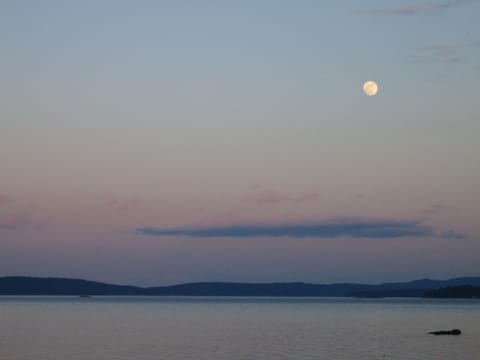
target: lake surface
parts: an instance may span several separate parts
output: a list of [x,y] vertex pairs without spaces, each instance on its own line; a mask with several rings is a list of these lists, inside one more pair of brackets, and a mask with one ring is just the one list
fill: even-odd
[[[193,359],[197,360],[234,359],[307,359],[344,360],[355,359],[480,360],[480,300],[305,298],[195,298],[173,297],[12,297],[0,297],[0,360],[130,360]],[[459,336],[432,336],[427,331],[460,328],[464,333]]]

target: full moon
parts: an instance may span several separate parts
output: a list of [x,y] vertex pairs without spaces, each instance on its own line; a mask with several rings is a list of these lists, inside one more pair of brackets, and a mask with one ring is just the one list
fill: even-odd
[[363,85],[363,90],[365,94],[369,96],[373,96],[377,94],[378,90],[378,86],[376,82],[374,81],[366,81]]

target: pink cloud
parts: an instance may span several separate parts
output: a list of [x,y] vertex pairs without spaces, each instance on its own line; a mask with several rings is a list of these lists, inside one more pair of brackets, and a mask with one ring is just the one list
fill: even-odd
[[126,211],[141,204],[142,200],[138,197],[136,196],[124,201],[115,199],[108,201],[106,205],[107,205],[108,208],[111,208],[118,211]]
[[287,194],[283,194],[274,190],[265,190],[265,191],[259,194],[258,195],[256,199],[257,204],[279,203],[285,201],[289,199],[289,197]]
[[195,227],[205,228],[215,226],[230,226],[234,225],[255,224],[275,224],[295,222],[304,220],[306,220],[296,214],[284,214],[264,216],[246,215],[237,215],[230,213],[205,218],[198,222],[192,225]]
[[319,194],[315,192],[311,192],[313,193],[308,193],[301,195],[296,198],[295,197],[295,202],[300,203],[316,201],[319,199]]
[[226,214],[207,217],[201,220],[197,223],[196,222],[195,226],[203,227],[207,227],[219,225],[225,225],[231,223],[235,216],[231,213],[226,213]]
[[107,207],[111,208],[115,208],[116,204],[117,206],[118,201],[116,200],[111,200],[109,201],[108,201],[106,205],[107,205]]
[[297,196],[294,196],[287,193],[283,193],[272,189],[268,189],[263,191],[255,193],[251,195],[244,198],[244,200],[254,202],[258,205],[273,204],[285,202],[290,201],[290,202],[301,203],[315,201],[319,200],[319,195],[317,192],[313,192],[301,194]]
[[245,200],[255,202],[257,205],[272,204],[283,202],[289,200],[290,197],[286,194],[281,193],[275,190],[269,189],[256,194],[254,194],[245,198]]
[[43,220],[33,219],[29,214],[23,213],[17,214],[8,214],[0,216],[0,229],[10,230],[27,229],[39,229],[43,227],[47,222]]
[[8,196],[4,195],[1,195],[0,193],[0,205],[3,204],[9,203],[11,200]]

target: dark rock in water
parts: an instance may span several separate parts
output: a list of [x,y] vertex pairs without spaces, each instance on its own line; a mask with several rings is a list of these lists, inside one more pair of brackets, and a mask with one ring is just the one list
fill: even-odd
[[430,334],[437,335],[459,335],[462,333],[461,330],[457,329],[453,329],[451,330],[434,331],[428,333]]

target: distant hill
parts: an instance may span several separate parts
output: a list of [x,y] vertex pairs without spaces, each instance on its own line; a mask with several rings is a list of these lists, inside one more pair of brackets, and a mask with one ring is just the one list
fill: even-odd
[[480,286],[464,285],[459,286],[452,286],[428,291],[423,295],[428,298],[476,298],[480,299]]
[[480,277],[469,277],[446,280],[431,280],[427,279],[396,283],[385,283],[377,285],[348,283],[326,284],[315,284],[299,282],[287,283],[245,283],[213,282],[191,283],[167,286],[143,287],[115,285],[78,279],[25,277],[19,276],[11,276],[7,277],[0,277],[0,295],[133,295],[156,296],[266,296],[313,297],[343,297],[347,296],[362,297],[422,297],[427,291],[461,285],[480,286]]
[[78,279],[52,278],[43,278],[29,277],[13,276],[11,277],[4,277],[0,278],[0,295],[81,295],[85,294],[92,295],[142,295],[142,289],[137,287],[129,286],[112,285],[103,283]]
[[441,280],[421,279],[408,282],[390,283],[384,283],[376,286],[372,289],[363,290],[358,292],[352,292],[348,295],[356,297],[423,297],[427,291],[446,287],[466,285],[471,285],[480,286],[480,277],[463,277],[459,278],[455,278],[447,280]]
[[359,291],[366,288],[370,289],[371,285],[355,284],[337,284],[325,285],[311,284],[299,282],[289,283],[238,283],[216,282],[207,282],[205,283],[194,283],[151,288],[145,289],[146,293],[150,295],[209,296],[297,296],[301,297],[306,296],[317,296],[321,297],[326,296],[346,296],[353,291]]

